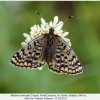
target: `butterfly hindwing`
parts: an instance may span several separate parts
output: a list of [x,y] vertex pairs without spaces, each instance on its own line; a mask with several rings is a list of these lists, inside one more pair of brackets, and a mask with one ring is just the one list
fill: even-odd
[[44,56],[43,52],[44,54],[44,49],[42,48],[45,48],[45,44],[44,44],[46,40],[44,36],[45,35],[42,35],[38,37],[29,42],[29,43],[22,48],[12,57],[11,62],[13,65],[21,67],[27,67],[34,68],[39,67],[45,64],[45,60],[43,54]]
[[52,62],[49,63],[49,68],[54,71],[58,73],[73,74],[77,74],[82,72],[82,65],[78,58],[74,52],[71,48],[62,38],[58,36],[57,38],[56,36],[56,41],[55,42],[56,46],[54,50],[54,55],[52,59],[53,59]]

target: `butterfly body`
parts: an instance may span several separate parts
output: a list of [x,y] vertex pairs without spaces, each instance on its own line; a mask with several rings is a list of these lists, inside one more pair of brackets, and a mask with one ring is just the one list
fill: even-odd
[[78,58],[69,45],[59,36],[54,34],[54,30],[55,29],[51,28],[49,29],[49,33],[40,35],[40,36],[32,40],[26,45],[21,49],[12,57],[11,62],[12,64],[16,66],[23,67],[27,68],[27,67],[31,68],[35,68],[40,67],[47,63],[49,67],[49,69],[53,71],[58,73],[73,74],[77,74],[82,72],[82,65]]
[[50,29],[48,34],[45,34],[45,36],[47,40],[45,51],[45,52],[44,56],[47,62],[49,60],[52,59],[53,54],[53,50],[55,47],[54,48],[55,42],[55,38],[56,40],[57,35],[54,34],[54,29],[50,28],[52,29]]

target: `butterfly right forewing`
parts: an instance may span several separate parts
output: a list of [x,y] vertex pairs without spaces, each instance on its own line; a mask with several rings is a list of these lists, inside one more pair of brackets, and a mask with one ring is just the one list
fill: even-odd
[[44,35],[44,34],[30,41],[28,44],[23,47],[14,55],[13,56],[11,59],[11,63],[16,66],[22,67],[26,67],[27,69],[27,67],[34,68],[39,67],[45,64],[44,53],[44,49],[46,45],[46,39]]

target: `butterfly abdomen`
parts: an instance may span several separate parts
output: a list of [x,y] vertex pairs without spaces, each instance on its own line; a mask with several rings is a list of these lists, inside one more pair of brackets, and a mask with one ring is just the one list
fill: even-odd
[[53,47],[54,34],[50,34],[50,32],[47,36],[47,44],[45,50],[45,55],[44,56],[46,60],[47,61],[51,59],[52,59],[53,50],[52,45]]
[[51,59],[52,55],[52,48],[50,44],[49,43],[46,47],[45,52],[45,56],[44,54],[46,61]]

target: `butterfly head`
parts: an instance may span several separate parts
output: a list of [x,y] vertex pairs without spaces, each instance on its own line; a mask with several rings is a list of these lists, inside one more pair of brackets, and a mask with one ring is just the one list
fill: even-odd
[[54,34],[54,28],[52,26],[49,30],[49,34]]

